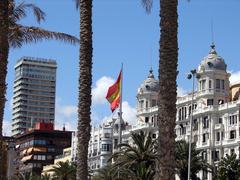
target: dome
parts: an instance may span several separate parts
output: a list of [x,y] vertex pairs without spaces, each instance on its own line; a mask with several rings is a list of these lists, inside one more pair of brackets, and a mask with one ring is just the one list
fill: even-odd
[[199,67],[199,70],[221,70],[226,71],[227,65],[225,63],[223,58],[219,56],[218,55],[215,49],[215,45],[213,43],[211,46],[211,49],[208,55],[204,58]]
[[152,67],[149,72],[148,78],[145,80],[144,81],[140,86],[138,90],[138,93],[156,92],[158,92],[159,88],[159,84],[158,79],[157,81],[154,77]]

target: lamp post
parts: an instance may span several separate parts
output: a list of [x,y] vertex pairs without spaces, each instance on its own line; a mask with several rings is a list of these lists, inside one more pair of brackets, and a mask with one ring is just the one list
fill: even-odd
[[199,78],[200,77],[199,74],[198,75],[196,69],[192,69],[194,70],[191,70],[187,77],[188,79],[192,79],[192,94],[191,107],[191,111],[190,126],[190,131],[189,146],[188,162],[188,180],[190,180],[191,164],[191,151],[192,135],[192,124],[193,118],[194,102],[194,98],[195,82],[195,78]]

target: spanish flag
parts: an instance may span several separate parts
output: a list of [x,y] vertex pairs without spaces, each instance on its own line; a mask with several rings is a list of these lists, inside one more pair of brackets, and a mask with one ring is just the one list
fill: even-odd
[[110,103],[110,107],[112,111],[113,113],[115,109],[118,108],[118,107],[120,103],[121,94],[122,74],[122,70],[121,70],[117,80],[113,85],[109,87],[106,98],[109,102]]

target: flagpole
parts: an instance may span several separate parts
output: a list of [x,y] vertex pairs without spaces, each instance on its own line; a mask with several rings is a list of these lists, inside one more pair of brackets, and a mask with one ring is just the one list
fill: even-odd
[[[121,86],[120,91],[120,99],[119,114],[119,119],[120,117],[119,126],[119,144],[123,143],[122,142],[122,131],[121,127],[122,117],[122,91],[123,77],[123,64],[122,62],[121,69],[121,74],[122,78],[121,76],[121,80],[120,84],[121,82],[120,88]],[[120,148],[119,149],[120,151]]]
[[[120,98],[119,113],[119,126],[118,124],[119,128],[119,141],[118,145],[119,145],[118,151],[122,150],[121,149],[120,145],[122,142],[122,132],[121,128],[122,116],[122,89],[123,73],[123,64],[122,62],[121,69],[121,75],[120,79],[121,77],[120,88]],[[119,169],[120,171],[119,164],[118,167],[118,179],[120,178],[120,174]]]

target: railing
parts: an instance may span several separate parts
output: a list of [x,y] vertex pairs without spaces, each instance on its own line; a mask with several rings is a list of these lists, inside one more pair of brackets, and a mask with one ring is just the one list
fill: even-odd
[[148,113],[157,112],[158,110],[158,106],[153,106],[155,107],[144,108],[138,109],[137,112],[139,114]]

